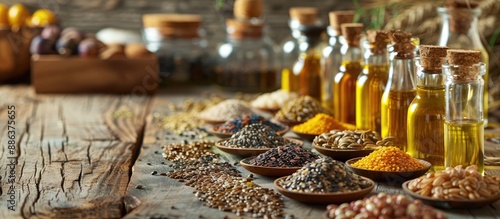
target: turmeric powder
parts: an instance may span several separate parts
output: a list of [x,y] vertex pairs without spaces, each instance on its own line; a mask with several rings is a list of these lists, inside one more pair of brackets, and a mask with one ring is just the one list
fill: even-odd
[[301,124],[297,125],[292,128],[293,131],[301,133],[318,135],[320,134],[329,132],[331,130],[344,130],[348,129],[351,130],[355,130],[356,128],[354,125],[346,123],[341,122],[334,119],[333,117],[323,113],[319,113],[312,118]]
[[390,146],[388,147],[383,147],[374,151],[367,156],[355,162],[352,166],[365,169],[383,171],[411,171],[421,169],[426,167],[416,159],[412,157],[398,148],[394,146]]

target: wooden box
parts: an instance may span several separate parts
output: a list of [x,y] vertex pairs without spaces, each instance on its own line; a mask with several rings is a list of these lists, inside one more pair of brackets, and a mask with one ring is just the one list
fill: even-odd
[[159,86],[159,77],[158,62],[156,56],[141,58],[116,58],[103,60],[98,58],[67,57],[56,55],[32,55],[31,77],[36,93],[97,93],[120,94],[132,94],[141,95],[146,94],[150,95],[155,93]]

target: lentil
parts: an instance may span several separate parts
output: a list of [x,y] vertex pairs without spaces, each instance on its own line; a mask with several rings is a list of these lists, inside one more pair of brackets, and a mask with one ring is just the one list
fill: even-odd
[[383,171],[410,171],[420,169],[425,167],[424,164],[420,163],[417,159],[413,158],[408,154],[404,152],[398,148],[393,146],[389,146],[387,147],[383,147],[374,151],[367,156],[363,158],[352,164],[352,166],[365,169]]
[[219,156],[209,150],[212,146],[214,142],[207,141],[199,141],[195,142],[185,144],[172,143],[163,147],[164,152],[163,157],[171,161],[185,161],[191,159],[196,159],[208,156],[216,157]]
[[328,110],[321,106],[321,104],[313,98],[309,96],[302,96],[293,101],[286,104],[276,113],[275,118],[279,120],[282,120],[294,122],[299,122],[301,123],[306,121],[309,119],[313,118],[316,114],[320,113],[331,114]]
[[373,149],[377,149],[383,146],[388,145],[392,145],[394,138],[392,137],[381,138],[379,133],[369,130],[354,130],[356,131],[348,130],[341,131],[339,130],[331,130],[330,132],[321,134],[315,137],[313,144],[323,147],[333,149],[346,149],[350,150]]
[[500,193],[500,177],[490,176],[482,176],[478,170],[476,165],[469,166],[464,168],[460,165],[455,167],[448,167],[443,171],[434,173],[430,173],[410,181],[408,184],[408,189],[420,195],[440,199],[456,200],[483,199],[495,196]]
[[297,98],[298,98],[298,94],[294,92],[285,91],[280,89],[269,93],[265,93],[260,95],[254,100],[251,102],[251,106],[253,107],[265,109],[279,109],[287,103]]
[[300,167],[304,165],[308,162],[314,161],[320,157],[313,153],[298,146],[290,146],[286,145],[277,147],[265,152],[250,160],[249,164],[258,166],[269,167]]
[[253,114],[253,112],[244,101],[239,100],[235,99],[229,99],[221,102],[204,110],[199,113],[199,117],[204,119],[218,121],[226,121],[235,118],[240,117],[246,114]]
[[383,218],[430,218],[441,219],[446,218],[446,215],[439,211],[438,211],[431,207],[423,204],[421,200],[409,200],[406,196],[399,194],[390,195],[385,193],[380,193],[370,197],[348,203],[344,203],[340,205],[336,205],[332,204],[327,206],[327,218]]
[[294,132],[295,131],[300,133],[313,134],[319,135],[320,134],[330,132],[328,131],[338,129],[341,130],[355,130],[356,128],[355,126],[347,123],[340,122],[336,120],[331,116],[323,113],[318,113],[312,118],[301,124],[297,125],[292,128]]
[[285,178],[285,180],[280,181],[280,185],[284,188],[292,191],[301,192],[324,193],[347,192],[360,190],[371,186],[370,182],[363,178],[347,170],[342,162],[337,161],[327,157],[325,158],[321,158],[307,164],[293,174]]
[[290,142],[277,134],[277,133],[268,126],[262,124],[256,123],[243,127],[242,130],[232,135],[230,139],[222,141],[222,145],[231,147],[240,148],[276,148],[274,147],[290,144],[294,145],[294,142]]
[[215,131],[222,133],[235,133],[239,131],[244,127],[248,125],[253,124],[259,123],[270,127],[275,131],[285,130],[283,129],[286,128],[282,126],[274,123],[265,118],[261,116],[256,114],[251,114],[253,115],[244,115],[241,117],[233,119],[229,121],[226,121],[223,125],[215,127]]

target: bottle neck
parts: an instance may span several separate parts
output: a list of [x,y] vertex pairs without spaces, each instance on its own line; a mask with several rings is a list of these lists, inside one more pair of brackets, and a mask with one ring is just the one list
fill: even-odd
[[247,47],[256,47],[260,46],[264,44],[264,41],[262,37],[251,37],[237,38],[229,36],[228,37],[228,42],[236,46]]
[[391,63],[389,70],[389,79],[387,89],[394,90],[403,91],[416,90],[415,72],[415,67],[413,59],[406,59],[394,58]]
[[451,48],[474,49],[484,50],[484,47],[481,41],[478,28],[478,18],[481,13],[481,9],[468,9],[448,8],[444,8],[443,7],[436,9],[441,16],[442,24],[441,32],[438,45],[447,46]]
[[319,36],[309,36],[301,35],[298,40],[299,45],[299,49],[301,52],[305,52],[314,49],[318,49],[316,48],[320,45],[321,39],[321,37]]
[[360,47],[353,47],[346,44],[344,44],[343,50],[345,47],[345,52],[342,53],[342,62],[358,62],[362,63],[363,61],[363,56],[362,51]]

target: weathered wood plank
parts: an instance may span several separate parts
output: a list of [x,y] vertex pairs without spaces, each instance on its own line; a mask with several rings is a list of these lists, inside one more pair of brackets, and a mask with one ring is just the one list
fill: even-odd
[[137,149],[137,143],[143,128],[149,97],[137,97],[109,95],[36,95],[30,87],[14,87],[2,86],[0,90],[0,142],[7,142],[7,105],[16,105],[16,148],[17,164],[14,170],[14,196],[15,206],[12,211],[8,209],[9,196],[5,195],[8,191],[9,167],[10,157],[3,143],[0,152],[0,171],[3,195],[0,195],[0,218],[112,218],[120,218],[124,213],[122,201],[129,178],[129,173],[133,160],[133,151]]
[[[161,155],[161,146],[170,143],[183,141],[183,138],[178,137],[174,140],[165,136],[173,136],[153,123],[152,119],[154,114],[166,115],[170,112],[167,107],[169,103],[179,103],[188,98],[203,98],[200,92],[217,92],[217,89],[193,89],[181,91],[172,89],[164,90],[152,100],[152,111],[147,117],[147,121],[143,144],[138,159],[134,165],[130,183],[127,190],[127,196],[131,199],[137,199],[140,203],[132,201],[133,207],[126,203],[126,208],[131,210],[124,218],[141,218],[152,217],[175,218],[198,218],[201,214],[206,218],[249,218],[249,216],[243,217],[207,207],[192,194],[193,189],[184,185],[176,180],[164,176],[152,175],[153,170],[159,173],[170,171],[167,161]],[[325,211],[325,205],[310,205],[297,202],[284,197],[285,209],[285,214],[293,215],[297,218],[321,218]],[[493,218],[500,214],[500,201],[492,205],[477,209],[445,211],[450,218]],[[390,183],[377,183],[376,189],[372,193],[384,192],[393,194],[403,192],[400,184]],[[273,178],[254,175],[254,182],[264,187],[273,188]],[[486,153],[500,157],[500,144],[494,144],[487,142]],[[238,157],[232,156],[217,149],[213,149],[231,163],[239,161]],[[500,168],[488,167],[488,174],[500,175]],[[249,172],[237,165],[243,176],[248,176]],[[136,185],[142,185],[144,189],[137,189]],[[310,143],[306,142],[305,147],[311,148]],[[286,136],[295,137],[290,131]],[[500,133],[497,129],[495,133]]]

